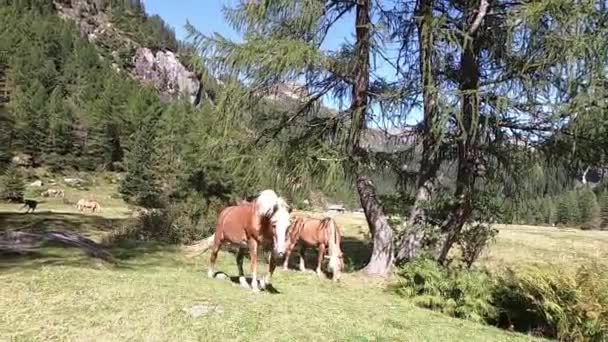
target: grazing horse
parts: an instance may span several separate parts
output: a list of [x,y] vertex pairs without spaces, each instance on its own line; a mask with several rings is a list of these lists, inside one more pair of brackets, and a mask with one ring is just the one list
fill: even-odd
[[60,197],[64,198],[65,197],[64,190],[62,189],[49,189],[41,193],[41,196],[44,197],[53,197],[55,198]]
[[323,219],[308,218],[298,217],[289,230],[289,243],[287,248],[283,267],[287,270],[290,253],[299,241],[300,243],[300,262],[299,267],[301,271],[305,271],[305,266],[304,257],[306,248],[310,246],[318,246],[318,262],[316,272],[319,277],[322,275],[321,270],[321,266],[325,256],[326,248],[328,251],[329,261],[328,265],[333,274],[332,278],[335,282],[339,280],[343,267],[343,254],[340,247],[341,235],[338,226],[332,218],[327,217]]
[[99,203],[97,201],[85,199],[81,199],[77,202],[76,206],[79,211],[83,211],[85,208],[89,209],[93,212],[97,211],[101,211],[101,207]]
[[248,247],[251,263],[252,282],[252,290],[259,291],[257,276],[257,256],[258,246],[262,244],[272,246],[272,251],[269,262],[269,271],[261,285],[262,289],[271,283],[271,278],[276,266],[277,259],[281,259],[285,252],[287,231],[290,225],[290,209],[284,200],[271,190],[263,190],[256,199],[250,202],[245,201],[233,206],[228,207],[221,211],[218,219],[213,243],[211,250],[210,263],[207,275],[212,278],[215,276],[214,268],[220,247],[225,244],[231,244],[239,247],[236,259],[239,275],[239,281],[243,287],[248,287],[243,270],[243,260]]

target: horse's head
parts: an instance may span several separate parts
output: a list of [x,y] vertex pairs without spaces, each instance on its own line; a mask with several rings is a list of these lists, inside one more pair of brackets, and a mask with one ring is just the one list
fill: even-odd
[[274,248],[273,252],[277,257],[282,258],[285,252],[287,243],[286,241],[288,229],[291,223],[290,220],[290,209],[285,200],[277,196],[275,192],[271,190],[263,190],[256,200],[259,214],[268,218],[272,227],[273,243]]

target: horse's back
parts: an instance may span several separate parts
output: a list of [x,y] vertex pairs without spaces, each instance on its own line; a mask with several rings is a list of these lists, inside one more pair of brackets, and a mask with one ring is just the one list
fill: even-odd
[[309,218],[304,220],[300,234],[300,240],[301,240],[308,245],[316,245],[320,243],[326,243],[325,235],[321,229],[320,230],[322,220],[317,219],[313,218]]
[[246,232],[251,222],[252,209],[250,205],[238,205],[227,207],[220,212],[216,227],[216,239],[223,241],[228,241],[236,243],[248,240]]

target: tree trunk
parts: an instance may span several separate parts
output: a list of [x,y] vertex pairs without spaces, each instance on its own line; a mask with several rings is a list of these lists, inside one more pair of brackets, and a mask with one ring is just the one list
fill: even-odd
[[[467,32],[471,39],[468,42],[466,36],[461,57],[460,80],[460,89],[462,96],[462,103],[461,116],[458,121],[460,129],[458,140],[458,167],[455,196],[458,202],[450,217],[441,229],[447,233],[437,260],[441,264],[445,264],[449,252],[459,235],[464,225],[470,217],[473,211],[474,186],[477,177],[476,172],[479,139],[480,135],[479,128],[479,69],[475,37],[489,6],[488,0],[481,0],[479,9],[475,12],[473,8],[468,8],[465,16],[467,23],[471,23]],[[477,14],[471,22],[473,12]]]
[[371,257],[369,262],[364,269],[364,272],[369,275],[380,276],[384,277],[389,276],[392,269],[393,261],[393,232],[381,207],[376,197],[376,190],[372,183],[367,177],[361,175],[357,177],[357,188],[362,207],[364,210],[368,225],[373,238],[373,245]]
[[420,0],[418,11],[422,18],[418,26],[420,46],[420,68],[422,75],[423,104],[424,108],[422,139],[422,152],[420,166],[417,179],[415,201],[410,213],[407,226],[411,230],[400,239],[398,252],[395,260],[399,263],[413,259],[417,255],[422,236],[418,235],[415,226],[425,221],[425,212],[422,207],[430,200],[440,164],[440,160],[437,155],[440,141],[441,131],[436,125],[436,90],[432,64],[433,46],[432,24],[434,0]]
[[373,240],[372,254],[369,263],[364,269],[365,274],[376,276],[388,276],[391,272],[393,260],[393,232],[381,207],[376,195],[376,190],[369,178],[363,174],[365,169],[362,161],[365,157],[365,153],[360,147],[361,132],[366,128],[366,116],[368,108],[368,100],[370,45],[370,0],[358,0],[356,8],[356,48],[355,53],[356,59],[351,111],[350,148],[351,155],[356,158],[354,165],[357,178],[357,188],[360,199]]

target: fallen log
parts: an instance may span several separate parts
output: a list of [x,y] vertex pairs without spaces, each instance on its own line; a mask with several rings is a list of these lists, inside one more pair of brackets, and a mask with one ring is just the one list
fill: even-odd
[[75,232],[57,231],[52,231],[41,233],[31,233],[19,231],[8,231],[0,235],[0,252],[25,254],[33,251],[48,243],[55,243],[78,248],[82,250],[90,256],[107,261],[112,261],[112,257],[110,253],[105,250],[97,243]]

